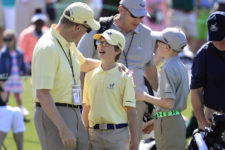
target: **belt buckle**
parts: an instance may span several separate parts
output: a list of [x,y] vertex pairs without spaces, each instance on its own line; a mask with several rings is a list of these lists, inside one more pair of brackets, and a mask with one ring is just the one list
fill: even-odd
[[108,129],[107,128],[107,124],[99,124],[99,129],[104,130]]

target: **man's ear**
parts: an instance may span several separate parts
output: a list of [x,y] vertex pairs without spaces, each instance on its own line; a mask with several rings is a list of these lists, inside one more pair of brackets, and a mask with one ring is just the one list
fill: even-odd
[[74,31],[79,31],[81,29],[81,25],[75,25],[73,28]]
[[118,9],[119,13],[122,13],[124,10],[123,6],[121,5],[119,5]]

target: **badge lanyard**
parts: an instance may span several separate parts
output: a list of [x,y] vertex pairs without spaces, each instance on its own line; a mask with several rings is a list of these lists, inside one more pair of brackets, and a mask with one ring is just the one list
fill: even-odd
[[56,39],[59,44],[67,59],[70,66],[72,72],[72,76],[74,81],[75,86],[76,84],[76,82],[73,68],[72,60],[70,50],[69,48],[69,59],[66,53],[58,39]]
[[135,33],[133,32],[131,40],[129,44],[129,46],[126,53],[125,52],[124,50],[123,52],[125,59],[125,64],[128,69],[128,62],[127,57],[132,43],[134,36]]

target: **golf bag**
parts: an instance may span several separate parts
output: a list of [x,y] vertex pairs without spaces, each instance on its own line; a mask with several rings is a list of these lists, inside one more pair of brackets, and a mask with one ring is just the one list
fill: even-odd
[[188,145],[188,150],[225,150],[225,143],[222,138],[222,135],[225,130],[225,115],[221,115],[214,113],[211,119],[211,127],[204,130],[202,130],[196,129],[193,134],[191,139]]

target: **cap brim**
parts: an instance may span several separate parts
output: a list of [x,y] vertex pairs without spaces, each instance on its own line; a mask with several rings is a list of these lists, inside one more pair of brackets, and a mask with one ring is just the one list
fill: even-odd
[[221,31],[220,32],[214,33],[208,32],[208,35],[207,40],[210,41],[222,41],[225,37],[223,34],[225,32]]
[[163,38],[163,36],[161,32],[157,31],[153,31],[152,30],[151,35],[154,40],[164,41]]
[[99,30],[100,28],[100,23],[94,20],[91,22],[87,24],[89,25],[91,29],[95,30]]
[[102,37],[102,34],[95,34],[93,37],[93,39],[98,40]]
[[107,42],[111,45],[116,45],[116,43],[114,43],[110,37],[106,34],[96,34],[92,37],[96,40],[98,40],[102,37],[104,37]]
[[144,9],[135,9],[129,8],[129,10],[132,14],[133,15],[136,17],[146,16],[147,15],[147,11]]

